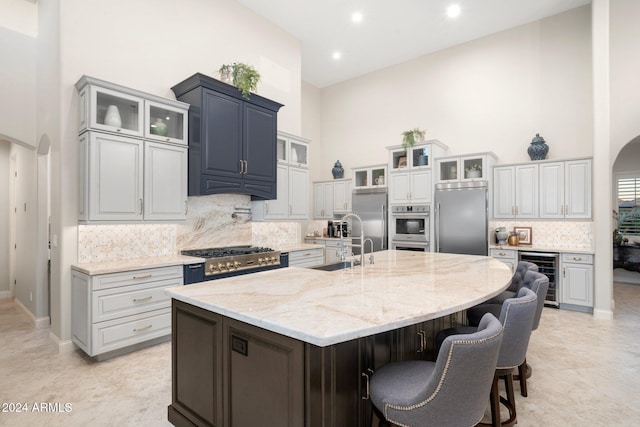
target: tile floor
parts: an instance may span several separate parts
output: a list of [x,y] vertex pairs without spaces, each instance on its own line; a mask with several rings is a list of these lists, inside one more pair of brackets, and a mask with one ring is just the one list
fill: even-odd
[[[171,398],[170,344],[166,343],[99,363],[92,362],[79,351],[65,354],[58,354],[48,342],[49,331],[33,329],[25,316],[10,299],[0,300],[0,415],[0,426],[18,427],[23,426],[170,426],[167,420],[167,407]],[[616,283],[614,287],[616,309],[613,321],[597,320],[590,315],[571,311],[545,308],[539,329],[533,333],[527,358],[533,369],[533,375],[529,381],[529,398],[517,397],[518,425],[522,427],[537,426],[606,426],[617,425],[634,426],[640,423],[640,284]],[[27,412],[16,413],[14,404],[26,404]],[[49,404],[48,408],[36,407],[42,411],[34,411],[34,404]]]

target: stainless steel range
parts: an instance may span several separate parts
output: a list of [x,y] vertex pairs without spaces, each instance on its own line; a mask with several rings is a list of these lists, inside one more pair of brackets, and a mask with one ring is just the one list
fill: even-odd
[[202,249],[181,251],[182,255],[204,258],[206,262],[185,265],[185,284],[195,283],[201,281],[233,276],[288,266],[288,253],[282,253],[271,248],[248,246],[238,246]]

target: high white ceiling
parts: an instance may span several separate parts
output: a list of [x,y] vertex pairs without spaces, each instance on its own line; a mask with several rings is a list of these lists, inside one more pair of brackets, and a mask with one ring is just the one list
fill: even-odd
[[[251,0],[236,0],[274,23],[301,41],[302,57],[302,79],[321,88],[430,53],[588,4],[590,0]],[[446,9],[452,4],[458,4],[462,10],[457,19],[447,18]],[[362,22],[356,24],[351,21],[351,16],[355,11],[363,14]],[[331,56],[336,50],[342,53],[341,59],[335,61]]]

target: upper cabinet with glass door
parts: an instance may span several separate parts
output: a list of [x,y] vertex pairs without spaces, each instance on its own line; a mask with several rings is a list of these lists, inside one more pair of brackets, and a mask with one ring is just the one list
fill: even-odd
[[452,156],[439,158],[437,161],[437,178],[438,182],[458,182],[465,181],[486,180],[490,180],[491,168],[496,158],[495,154],[491,152],[480,153],[462,156]]
[[178,144],[188,145],[187,132],[187,112],[182,108],[177,108],[169,105],[157,103],[152,101],[145,101],[145,138],[150,139]]
[[138,137],[178,144],[187,144],[187,117],[189,105],[182,102],[146,93],[87,76],[83,76],[76,84],[79,96],[78,125],[78,133],[88,130],[96,130],[129,136]]
[[277,159],[279,163],[285,163],[293,166],[304,167],[309,167],[309,161],[308,155],[309,149],[309,140],[279,131],[277,137]]
[[431,168],[434,158],[444,155],[447,151],[447,146],[437,140],[429,140],[427,141],[419,142],[405,150],[401,145],[388,147],[389,155],[389,163],[388,167],[390,172],[419,168]]

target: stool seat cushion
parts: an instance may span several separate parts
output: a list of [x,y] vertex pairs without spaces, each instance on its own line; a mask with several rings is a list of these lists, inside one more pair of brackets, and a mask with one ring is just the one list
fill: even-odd
[[397,405],[407,406],[415,403],[418,395],[423,391],[435,368],[435,362],[421,361],[413,360],[415,361],[403,361],[390,364],[376,371],[376,375],[372,378],[371,385],[377,392],[371,396],[372,403],[377,407],[383,408],[386,402],[392,402]]

